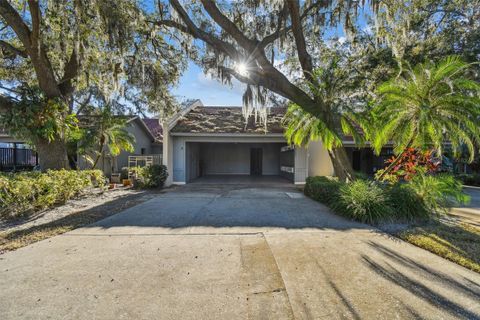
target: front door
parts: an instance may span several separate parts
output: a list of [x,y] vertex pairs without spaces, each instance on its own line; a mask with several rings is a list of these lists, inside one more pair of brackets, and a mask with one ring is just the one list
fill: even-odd
[[263,152],[262,148],[251,148],[250,151],[250,174],[253,175],[262,175],[262,160]]

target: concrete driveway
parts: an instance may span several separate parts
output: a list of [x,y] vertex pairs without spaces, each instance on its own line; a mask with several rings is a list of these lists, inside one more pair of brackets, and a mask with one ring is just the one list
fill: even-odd
[[0,319],[7,319],[480,319],[480,275],[361,224],[350,222],[333,215],[323,206],[305,197],[294,188],[272,187],[195,185],[172,189],[156,198],[92,225],[0,256]]
[[464,192],[468,194],[471,199],[470,203],[462,207],[453,208],[450,213],[453,216],[464,222],[471,224],[475,226],[480,227],[480,187],[476,187],[464,186]]

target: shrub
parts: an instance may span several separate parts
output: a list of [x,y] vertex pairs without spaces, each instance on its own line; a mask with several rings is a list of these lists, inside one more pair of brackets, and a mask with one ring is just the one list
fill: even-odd
[[142,167],[137,167],[132,170],[136,177],[136,181],[138,186],[142,188],[158,188],[163,187],[165,181],[168,176],[167,168],[163,165],[152,165],[148,166]]
[[400,220],[411,221],[422,219],[426,219],[431,215],[428,209],[425,205],[423,201],[408,184],[400,183],[399,183],[387,188],[388,196],[390,201],[390,205],[393,211],[394,217]]
[[406,186],[414,191],[421,199],[428,210],[433,213],[438,214],[442,214],[448,212],[449,209],[455,205],[469,203],[470,197],[462,192],[462,184],[460,180],[455,179],[453,175],[447,174],[430,175],[424,174],[418,174],[412,178],[410,182]]
[[460,180],[463,184],[471,186],[480,186],[480,174],[475,173],[473,174],[460,174],[455,177]]
[[50,170],[45,173],[35,172],[28,172],[0,174],[0,216],[7,218],[24,215],[62,203],[79,194],[88,187],[104,187],[105,181],[102,171],[96,170],[87,170],[83,171],[65,170]]
[[441,161],[435,157],[433,151],[423,151],[413,148],[407,148],[399,156],[398,162],[395,156],[385,161],[386,168],[379,170],[375,173],[375,177],[378,181],[384,172],[395,160],[396,163],[389,173],[384,176],[381,180],[392,184],[402,180],[409,181],[416,175],[423,172],[432,173],[437,172],[440,168]]
[[468,202],[469,197],[462,192],[462,183],[451,175],[447,174],[430,175],[420,171],[407,182],[398,182],[392,185],[388,184],[382,184],[372,181],[358,179],[350,183],[345,184],[325,177],[308,177],[304,191],[306,195],[327,205],[337,213],[349,218],[362,222],[371,223],[376,223],[382,220],[390,220],[394,219],[410,221],[429,218],[433,214],[439,214],[446,213],[452,206]]
[[121,168],[120,179],[125,180],[123,179],[128,179],[129,177],[129,168],[127,167],[123,167]]
[[381,220],[392,217],[393,213],[392,209],[389,204],[389,199],[388,195],[382,187],[373,181],[356,180],[352,182],[341,186],[339,192],[339,197],[336,201],[332,203],[332,209],[341,214],[348,217],[361,222],[371,223],[375,223]]
[[338,199],[340,186],[343,184],[335,180],[325,177],[319,176],[317,177],[307,177],[306,184],[304,190],[305,195],[315,200],[323,203],[329,205],[333,203]]
[[372,180],[370,176],[369,175],[365,173],[360,171],[356,171],[355,173],[354,171],[354,175],[356,179],[367,180]]

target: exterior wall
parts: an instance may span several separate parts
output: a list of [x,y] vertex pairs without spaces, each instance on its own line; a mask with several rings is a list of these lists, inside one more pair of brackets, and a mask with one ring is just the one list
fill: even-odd
[[[295,169],[295,149],[293,148],[289,148],[291,149],[285,150],[280,152],[280,166],[282,167],[291,168]],[[279,175],[293,182],[294,181],[295,173],[284,170],[283,171],[281,170]]]
[[308,176],[334,176],[334,169],[330,158],[327,150],[323,146],[323,145],[319,140],[314,142],[310,142],[308,146]]
[[126,129],[130,133],[135,137],[134,152],[130,153],[131,152],[122,151],[116,160],[116,170],[119,171],[123,167],[128,167],[128,156],[133,155],[142,155],[142,148],[145,150],[144,154],[152,154],[152,141],[150,136],[146,133],[144,129],[140,127],[140,126],[135,119],[134,121],[130,122]]
[[280,154],[280,144],[264,143],[205,143],[200,145],[202,170],[204,175],[227,174],[250,175],[250,148],[263,148],[262,163],[262,175],[278,175],[280,171],[279,152]]
[[295,148],[294,165],[295,163],[294,182],[296,184],[301,184],[305,183],[308,174],[307,161],[308,158],[307,149],[303,147],[297,147]]
[[[130,153],[130,152],[123,151],[114,159],[107,157],[104,159],[100,159],[98,163],[97,168],[102,170],[107,176],[114,172],[118,172],[124,167],[128,167],[128,156],[133,155],[141,155],[142,149],[143,148],[146,155],[152,154],[152,139],[144,129],[138,124],[137,120],[133,120],[127,125],[126,130],[130,133],[135,137],[134,152]],[[80,169],[86,169],[88,165],[83,157],[78,157],[78,165]]]
[[154,154],[163,154],[163,145],[160,143],[153,143],[151,146],[151,153]]

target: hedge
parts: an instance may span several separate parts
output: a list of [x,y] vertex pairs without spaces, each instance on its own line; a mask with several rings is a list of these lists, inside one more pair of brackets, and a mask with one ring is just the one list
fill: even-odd
[[465,185],[472,186],[480,186],[480,174],[476,173],[472,173],[474,174],[459,174],[455,177],[458,179]]
[[81,171],[71,170],[49,170],[45,173],[37,172],[5,173],[0,174],[0,216],[3,218],[11,218],[22,215],[28,215],[40,210],[64,203],[68,200],[80,194],[87,189],[94,187],[103,188],[105,184],[105,178],[103,174],[100,170],[85,170]]
[[374,181],[358,179],[349,183],[342,183],[328,177],[311,177],[307,179],[304,191],[306,195],[329,206],[336,213],[357,221],[375,224],[379,222],[396,220],[403,221],[423,220],[433,216],[442,214],[448,211],[452,206],[468,202],[468,196],[462,192],[461,185],[453,176],[445,174],[437,175],[417,175],[411,181],[398,183],[392,185],[382,184]]

